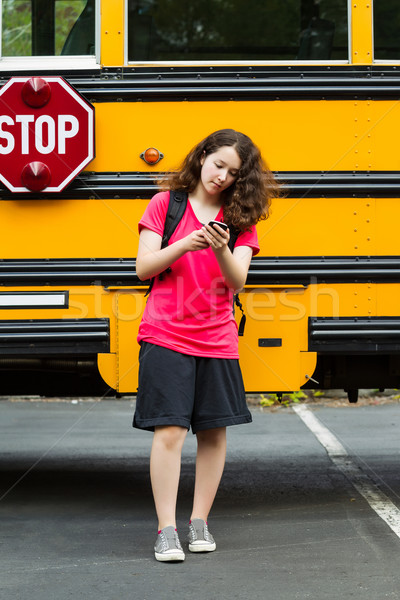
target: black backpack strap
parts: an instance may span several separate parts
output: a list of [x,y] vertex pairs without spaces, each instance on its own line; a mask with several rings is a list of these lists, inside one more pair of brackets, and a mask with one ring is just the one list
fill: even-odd
[[239,294],[237,293],[238,294],[234,294],[234,306],[236,305],[240,310],[242,314],[238,329],[238,333],[239,337],[244,335],[244,331],[246,320],[246,316],[244,312],[244,310],[239,298]]
[[161,248],[165,248],[167,245],[177,226],[182,218],[187,206],[188,194],[182,191],[170,191],[170,196],[168,208],[166,216],[162,241]]
[[240,230],[237,229],[232,226],[229,226],[230,238],[228,244],[228,246],[232,253],[233,253],[234,247],[240,233]]
[[[233,311],[235,308],[235,304],[239,308],[242,314],[238,329],[238,336],[244,336],[244,331],[246,320],[246,316],[241,302],[239,298],[239,293],[234,294],[234,302]],[[230,233],[230,239],[228,245],[233,254],[234,247],[240,233],[240,231],[232,226],[229,227]]]
[[[169,241],[175,230],[182,218],[187,206],[188,194],[182,191],[170,191],[170,195],[168,207],[165,220],[164,229],[161,245],[161,249],[167,247]],[[154,278],[152,278],[148,289],[145,295],[146,296],[150,293],[154,283]],[[163,272],[157,276],[162,280],[163,276]],[[171,268],[169,266],[165,272],[171,272]]]

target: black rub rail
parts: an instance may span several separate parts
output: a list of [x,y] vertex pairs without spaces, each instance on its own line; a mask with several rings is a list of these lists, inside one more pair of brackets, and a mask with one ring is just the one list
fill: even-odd
[[134,101],[233,100],[283,100],[340,99],[396,99],[400,97],[400,71],[396,66],[386,67],[317,66],[254,66],[231,67],[222,66],[186,67],[131,67],[113,70],[102,69],[100,76],[85,79],[72,77],[68,80],[91,102]]
[[[275,172],[276,179],[281,182],[283,191],[286,196],[295,198],[310,197],[314,198],[361,197],[400,197],[400,171],[363,172],[359,171],[309,172]],[[166,174],[159,172],[93,172],[85,171],[78,176],[66,189],[59,193],[13,193],[0,184],[0,200],[10,200],[21,199],[26,200],[42,198],[55,199],[150,199],[159,189],[157,181]]]
[[[400,70],[398,66],[363,66],[357,67],[349,65],[332,66],[328,65],[320,66],[293,65],[265,66],[256,64],[251,66],[241,65],[230,67],[219,65],[213,66],[171,67],[144,67],[104,68],[94,71],[72,72],[60,69],[57,74],[63,75],[89,102],[111,102],[209,100],[268,100],[357,99],[396,99],[400,97]],[[15,73],[3,71],[0,81],[0,85],[5,83]],[[30,71],[24,72],[20,71],[19,75],[31,75]],[[47,75],[46,71],[41,71],[40,75]]]
[[109,319],[63,319],[61,320],[26,320],[14,321],[8,320],[0,321],[0,355],[25,354],[93,354],[100,352],[109,352]]
[[140,284],[135,272],[135,258],[124,258],[118,259],[112,258],[110,259],[74,259],[0,260],[0,285],[14,285],[18,286],[31,285],[63,285],[67,284],[74,285],[104,285],[102,286]]
[[[251,262],[247,280],[247,285],[289,285],[294,284],[307,285],[327,282],[334,283],[360,283],[375,282],[400,283],[400,256],[332,256],[328,257],[314,256],[304,257],[296,256],[294,257],[255,257]],[[59,285],[67,285],[136,286],[148,287],[149,282],[141,282],[136,275],[136,262],[134,258],[101,258],[103,259],[0,260],[0,285],[6,286]]]
[[247,280],[247,285],[290,284],[300,284],[305,285],[328,282],[337,283],[400,282],[400,256],[363,256],[299,257],[295,257],[255,257],[251,262]]
[[334,318],[320,318],[310,317],[308,322],[309,332],[309,343],[308,350],[329,354],[345,352],[349,354],[380,353],[400,353],[400,317],[362,317],[352,318],[348,317]]

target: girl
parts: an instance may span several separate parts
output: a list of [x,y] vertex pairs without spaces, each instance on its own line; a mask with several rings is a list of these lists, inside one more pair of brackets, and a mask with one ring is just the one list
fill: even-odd
[[[251,422],[251,415],[246,405],[244,388],[238,360],[238,332],[232,309],[233,293],[244,286],[252,256],[259,251],[255,223],[267,217],[271,198],[277,196],[278,187],[272,175],[263,162],[259,151],[247,135],[228,129],[213,133],[198,144],[185,159],[181,168],[164,181],[164,188],[185,191],[188,195],[187,205],[183,216],[165,249],[161,245],[169,199],[169,191],[157,193],[149,204],[139,224],[140,239],[136,265],[137,275],[142,280],[155,277],[139,330],[139,384],[133,426],[154,431],[150,463],[150,475],[158,522],[158,536],[155,547],[155,558],[160,561],[181,561],[185,558],[176,529],[176,505],[183,443],[190,426],[197,437],[197,454],[193,508],[189,525],[189,550],[193,552],[215,551],[216,543],[208,530],[207,521],[222,475],[226,452],[226,426]],[[208,225],[211,220],[222,221],[239,232],[233,252],[229,249],[230,230],[217,225]]]

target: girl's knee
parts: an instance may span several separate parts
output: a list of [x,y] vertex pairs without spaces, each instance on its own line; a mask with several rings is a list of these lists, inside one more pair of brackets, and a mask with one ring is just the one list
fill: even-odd
[[206,444],[213,445],[217,446],[226,443],[226,426],[221,428],[217,428],[206,430],[200,431],[196,433],[197,440],[199,444]]
[[164,446],[165,450],[171,450],[182,446],[187,434],[187,429],[182,427],[176,426],[158,426],[155,430],[154,439],[154,443]]

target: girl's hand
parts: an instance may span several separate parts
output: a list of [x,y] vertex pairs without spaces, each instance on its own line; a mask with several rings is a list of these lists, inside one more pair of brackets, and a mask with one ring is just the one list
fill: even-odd
[[201,228],[205,239],[210,247],[215,251],[220,251],[224,249],[228,244],[230,238],[229,229],[225,231],[218,225],[211,226],[207,224]]
[[185,238],[186,246],[186,251],[196,251],[209,248],[209,243],[205,238],[204,233],[202,229],[194,231]]

